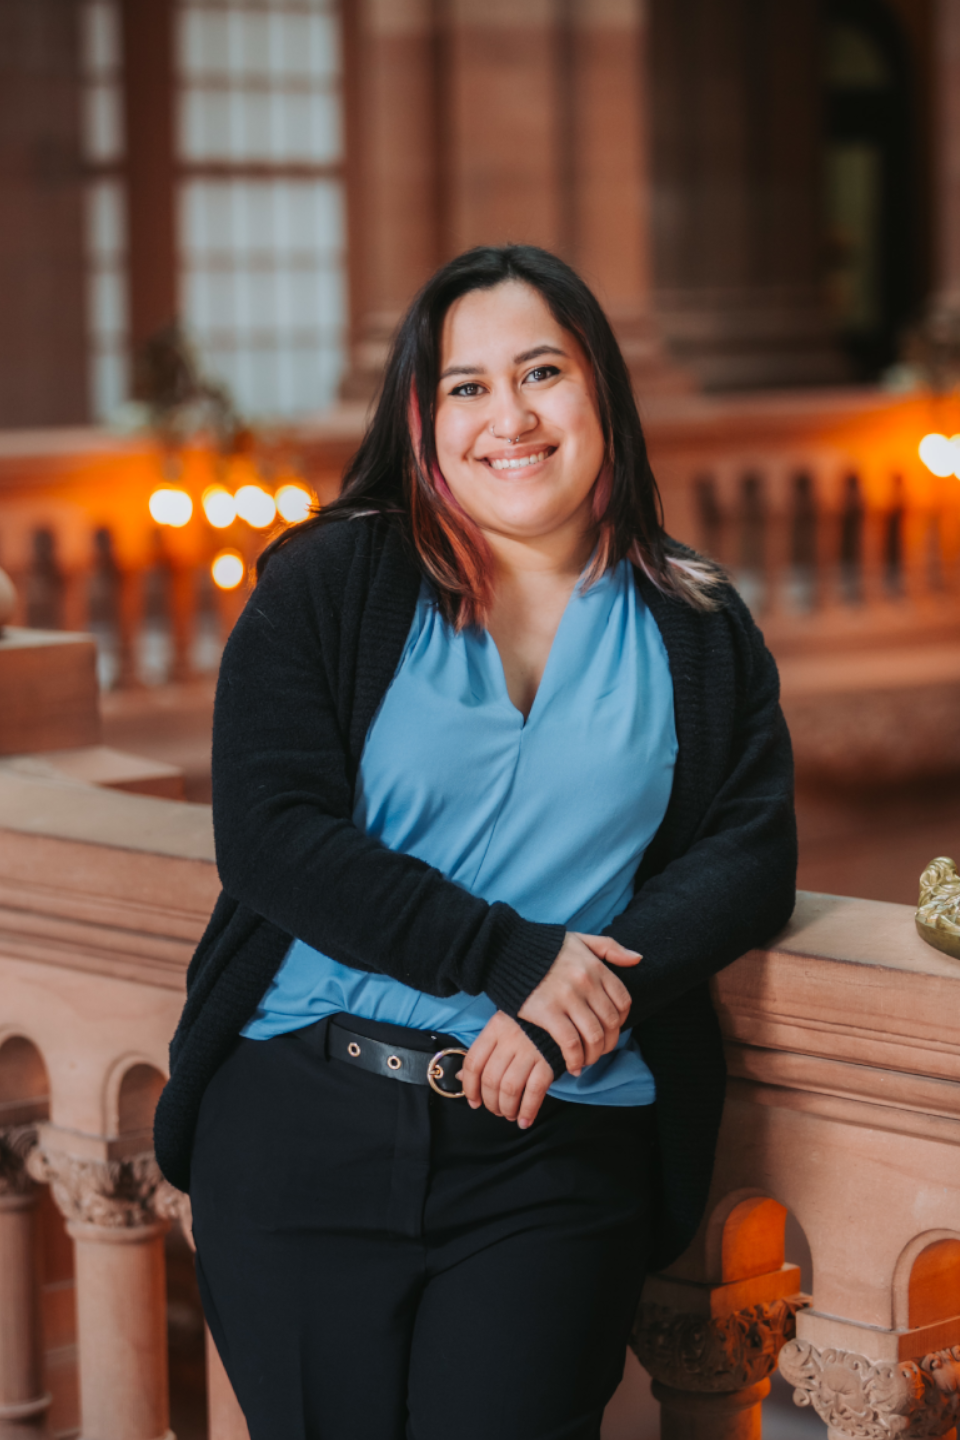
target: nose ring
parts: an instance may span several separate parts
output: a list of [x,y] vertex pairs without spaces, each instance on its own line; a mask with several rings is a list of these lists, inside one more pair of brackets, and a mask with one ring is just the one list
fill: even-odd
[[492,436],[498,439],[503,439],[507,441],[507,443],[514,444],[519,443],[521,436],[519,433],[516,437],[499,437],[496,433],[493,423],[490,426]]

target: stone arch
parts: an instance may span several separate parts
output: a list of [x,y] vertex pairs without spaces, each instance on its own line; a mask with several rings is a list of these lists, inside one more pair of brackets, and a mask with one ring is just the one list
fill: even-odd
[[8,1031],[0,1036],[0,1125],[24,1124],[48,1118],[50,1089],[48,1071],[40,1050],[28,1037],[15,1031]]
[[913,1238],[900,1254],[895,1268],[893,1280],[893,1318],[895,1329],[903,1331],[921,1328],[960,1316],[960,1231],[931,1230]]
[[144,1137],[149,1149],[156,1104],[167,1078],[150,1060],[138,1054],[124,1056],[111,1067],[105,1089],[105,1133],[110,1139],[121,1138]]
[[744,1187],[727,1195],[716,1205],[708,1220],[705,1241],[706,1272],[712,1284],[734,1283],[778,1270],[787,1264],[799,1267],[801,1274],[801,1288],[806,1292],[812,1292],[812,1257],[804,1229],[788,1207],[762,1190]]

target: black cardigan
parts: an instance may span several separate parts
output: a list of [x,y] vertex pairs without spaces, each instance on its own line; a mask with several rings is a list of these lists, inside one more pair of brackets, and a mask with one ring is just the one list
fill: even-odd
[[[171,1078],[157,1107],[154,1144],[162,1171],[176,1187],[188,1190],[193,1133],[204,1089],[251,1016],[295,935],[352,968],[380,971],[436,996],[483,992],[514,1018],[559,951],[564,927],[529,922],[503,903],[486,904],[416,858],[390,851],[352,825],[354,780],[367,731],[396,669],[414,613],[421,575],[400,531],[382,518],[364,518],[306,530],[275,553],[227,643],[218,683],[213,743],[213,811],[222,893],[187,974],[187,1001],[171,1047]],[[668,811],[637,872],[634,899],[606,931],[644,956],[637,968],[617,971],[633,996],[631,1023],[656,1082],[661,1206],[655,1265],[663,1266],[689,1243],[704,1207],[722,1106],[725,1073],[719,1029],[706,983],[712,974],[783,927],[794,908],[796,860],[790,742],[779,706],[777,670],[749,613],[731,588],[719,609],[706,614],[661,593],[638,571],[637,584],[662,633],[674,684],[678,755]],[[527,1027],[556,1070],[563,1068],[558,1048],[544,1032]],[[482,781],[464,764],[464,793]]]

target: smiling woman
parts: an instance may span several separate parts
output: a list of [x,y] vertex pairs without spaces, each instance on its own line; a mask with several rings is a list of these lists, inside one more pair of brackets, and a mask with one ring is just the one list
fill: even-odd
[[617,1385],[645,1270],[673,1260],[693,1236],[705,1201],[723,1096],[723,1059],[708,977],[784,925],[793,905],[796,858],[790,754],[773,663],[743,604],[715,569],[665,536],[629,376],[606,317],[585,284],[559,259],[527,246],[474,250],[443,267],[415,300],[398,333],[374,419],[334,504],[288,531],[261,556],[259,583],[226,648],[214,719],[214,815],[223,894],[195,958],[155,1137],[167,1178],[191,1192],[201,1291],[212,1331],[255,1440],[441,1440],[455,1419],[460,1440],[597,1440],[604,1407]]

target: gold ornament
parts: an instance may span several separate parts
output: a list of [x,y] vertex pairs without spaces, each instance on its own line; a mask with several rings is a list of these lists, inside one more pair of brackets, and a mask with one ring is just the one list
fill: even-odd
[[960,881],[955,862],[947,857],[938,857],[930,862],[920,877],[919,907],[916,913],[916,926],[919,934],[927,943],[954,958],[960,959]]

